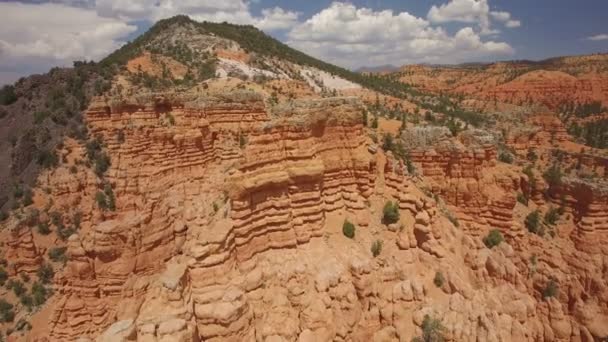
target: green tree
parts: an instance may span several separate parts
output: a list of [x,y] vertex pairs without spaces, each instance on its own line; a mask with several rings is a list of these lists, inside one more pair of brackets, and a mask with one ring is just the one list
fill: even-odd
[[431,318],[429,315],[425,315],[423,321],[421,328],[422,328],[422,336],[417,337],[412,340],[412,342],[443,342],[444,338],[443,336],[445,329],[441,323],[438,319]]
[[43,263],[38,270],[37,274],[39,279],[43,284],[47,284],[50,283],[54,276],[54,271],[51,265],[47,263]]
[[558,164],[553,164],[543,175],[544,178],[551,187],[558,186],[562,184],[562,174],[561,169]]
[[498,245],[503,242],[504,239],[499,229],[494,229],[489,232],[487,236],[483,238],[483,241],[486,246],[491,249],[492,248]]
[[438,287],[444,286],[443,285],[445,281],[444,275],[439,271],[437,271],[433,280],[433,283]]
[[35,282],[32,286],[31,292],[32,294],[32,302],[34,306],[39,306],[43,304],[46,300],[48,295],[48,291],[47,290],[41,283],[37,282]]
[[387,201],[383,209],[383,218],[382,220],[384,224],[392,224],[398,222],[400,217],[398,204],[391,201]]
[[14,313],[13,309],[13,305],[9,303],[4,299],[0,299],[0,322],[6,323],[7,322],[12,322],[14,319],[15,314]]
[[513,162],[513,158],[512,154],[505,152],[501,152],[499,155],[499,161],[510,164],[514,163]]
[[373,256],[376,257],[381,253],[383,244],[381,240],[374,240],[376,241],[372,242],[371,249],[370,247]]
[[527,215],[525,219],[525,224],[529,232],[539,235],[543,235],[543,231],[541,226],[540,211],[536,210]]
[[560,216],[559,211],[559,209],[552,207],[550,207],[548,211],[545,213],[544,220],[547,224],[551,225],[555,225],[557,222]]
[[8,279],[8,274],[6,270],[2,267],[0,267],[0,286],[4,286],[5,283]]
[[355,228],[354,224],[347,220],[345,220],[343,224],[343,232],[344,236],[349,237],[347,238],[353,239],[355,236]]
[[67,261],[67,258],[65,254],[67,247],[53,247],[49,249],[48,254],[49,257],[52,261],[57,262],[63,262]]
[[383,137],[383,143],[382,147],[385,152],[392,151],[393,151],[395,147],[394,144],[393,137],[390,133],[386,133]]
[[16,95],[14,86],[10,85],[6,85],[1,88],[0,89],[0,105],[10,105],[18,100],[18,96]]
[[374,117],[372,121],[371,128],[373,129],[377,129],[378,127],[378,119],[377,115],[374,115]]
[[15,295],[15,296],[19,297],[26,292],[26,289],[21,281],[17,280],[14,280],[12,283],[12,289]]

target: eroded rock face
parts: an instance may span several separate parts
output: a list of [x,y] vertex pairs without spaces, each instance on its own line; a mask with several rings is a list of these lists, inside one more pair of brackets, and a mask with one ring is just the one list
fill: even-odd
[[[520,175],[495,161],[497,151],[487,136],[473,132],[461,135],[460,141],[446,140],[442,133],[428,135],[431,142],[410,149],[411,158],[424,182],[408,172],[405,164],[388,153],[371,148],[361,120],[362,106],[353,98],[333,98],[299,101],[269,109],[255,94],[241,93],[201,98],[159,96],[147,105],[96,103],[88,112],[91,131],[102,136],[113,163],[105,178],[114,186],[116,212],[101,212],[85,199],[102,186],[83,174],[76,187],[64,177],[54,177],[60,191],[84,212],[81,231],[69,237],[66,268],[56,276],[48,334],[53,341],[74,339],[160,341],[249,341],[410,340],[419,334],[425,314],[441,320],[449,340],[504,340],[508,341],[583,340],[600,336],[606,319],[606,280],[602,273],[606,252],[592,240],[605,241],[603,197],[573,189],[567,192],[581,194],[568,199],[580,228],[570,234],[584,256],[524,233],[514,220],[515,195],[521,185]],[[501,228],[508,241],[490,250],[478,238],[490,227]],[[384,203],[396,201],[401,214],[398,222],[386,226],[381,219]],[[550,279],[558,279],[560,294],[547,300],[539,294]],[[355,239],[347,239],[341,231],[345,219],[356,224]],[[448,218],[446,209],[453,209],[462,225],[457,229]],[[381,252],[375,258],[369,247],[376,241],[382,241]],[[427,189],[441,196],[435,200]],[[534,266],[527,261],[534,254]],[[442,283],[433,279],[442,274]]]
[[9,260],[10,262],[8,269],[9,275],[30,274],[35,274],[42,262],[42,258],[33,238],[31,228],[22,222],[12,221],[7,229],[9,229],[10,238],[6,243],[6,251],[4,255],[5,260]]
[[400,71],[395,73],[404,82],[434,93],[450,92],[454,94],[466,94],[471,97],[494,102],[501,102],[521,105],[530,103],[541,104],[553,110],[558,109],[563,103],[588,103],[596,101],[607,103],[606,92],[608,81],[604,66],[608,57],[604,54],[590,56],[568,57],[558,58],[535,64],[529,64],[525,62],[499,62],[475,68],[463,68],[422,66],[418,65],[403,67]]
[[475,130],[461,134],[460,141],[444,140],[415,147],[408,153],[431,193],[441,196],[446,203],[459,211],[458,218],[465,223],[465,228],[472,227],[472,234],[480,234],[478,229],[486,229],[490,227],[503,228],[506,232],[512,228],[512,211],[516,203],[515,195],[520,186],[519,177],[515,172],[496,163],[496,144],[493,137],[479,134]]

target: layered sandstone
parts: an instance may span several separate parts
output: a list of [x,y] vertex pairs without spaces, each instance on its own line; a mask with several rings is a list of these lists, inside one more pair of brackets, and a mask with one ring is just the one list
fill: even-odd
[[499,63],[461,66],[437,66],[433,67],[416,65],[403,67],[399,72],[395,73],[404,82],[418,87],[426,91],[437,93],[449,92],[453,94],[463,94],[490,102],[523,105],[540,104],[556,111],[561,105],[569,103],[588,103],[596,101],[607,103],[608,81],[604,66],[608,57],[605,53],[591,56],[566,57],[537,62],[497,62]]
[[493,137],[474,131],[463,133],[458,143],[441,137],[445,135],[431,133],[432,128],[427,135],[414,132],[404,132],[404,138],[406,142],[415,140],[420,141],[427,139],[425,143],[414,145],[407,143],[413,147],[409,152],[409,156],[428,186],[428,191],[439,196],[448,204],[457,208],[461,213],[460,218],[469,225],[475,225],[477,230],[481,227],[493,227],[508,230],[513,226],[512,210],[515,205],[515,193],[519,187],[519,177],[503,166],[497,165],[496,158],[497,150]]
[[40,253],[33,239],[32,228],[21,222],[15,220],[11,222],[9,227],[5,228],[9,230],[9,238],[6,242],[6,249],[4,253],[4,259],[10,262],[8,270],[9,274],[15,276],[21,274],[35,274],[41,264],[42,260]]

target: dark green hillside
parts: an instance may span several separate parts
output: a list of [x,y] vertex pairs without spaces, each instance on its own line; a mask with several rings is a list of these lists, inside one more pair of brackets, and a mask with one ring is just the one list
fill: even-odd
[[244,50],[263,56],[272,57],[298,64],[314,67],[339,76],[373,90],[399,97],[403,97],[412,92],[409,86],[385,76],[360,74],[319,60],[290,47],[271,37],[260,30],[250,25],[238,25],[226,23],[196,22],[185,16],[181,15],[159,21],[144,34],[116,51],[100,62],[101,66],[109,66],[114,64],[123,65],[129,60],[138,55],[146,48],[148,43],[157,35],[170,28],[174,25],[192,25],[203,33],[211,34],[237,42]]

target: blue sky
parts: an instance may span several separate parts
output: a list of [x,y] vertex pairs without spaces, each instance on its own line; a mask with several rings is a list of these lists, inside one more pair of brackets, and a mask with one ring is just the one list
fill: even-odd
[[608,26],[604,18],[608,12],[608,0],[440,0],[418,1],[376,0],[337,1],[233,0],[100,0],[0,1],[0,84],[13,81],[20,76],[48,70],[52,66],[70,65],[73,60],[89,59],[98,60],[148,28],[157,20],[179,14],[186,14],[198,20],[224,21],[255,25],[275,37],[313,56],[350,68],[388,64],[399,65],[413,63],[453,63],[521,59],[541,59],[554,56],[608,52]]

